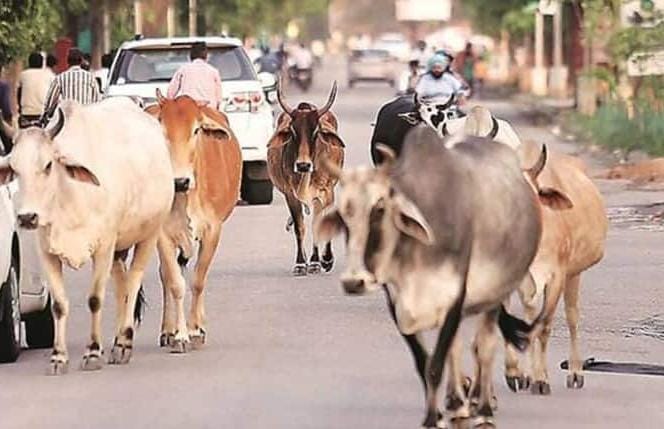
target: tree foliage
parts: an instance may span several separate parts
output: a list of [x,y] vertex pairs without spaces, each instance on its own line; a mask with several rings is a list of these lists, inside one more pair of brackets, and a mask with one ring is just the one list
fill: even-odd
[[60,17],[52,2],[47,0],[1,0],[0,5],[0,64],[4,65],[17,58],[23,57],[33,50],[50,44],[60,25]]
[[[482,29],[482,32],[491,35],[497,35],[504,27],[507,14],[511,12],[516,13],[523,10],[533,0],[502,0],[498,1],[476,0],[463,0],[462,5],[463,13],[472,20],[476,28]],[[508,19],[513,21],[514,15]]]

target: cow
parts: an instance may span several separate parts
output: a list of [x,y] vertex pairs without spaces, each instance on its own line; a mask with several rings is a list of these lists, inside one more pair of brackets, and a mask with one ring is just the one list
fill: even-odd
[[[280,84],[278,91],[278,101],[283,110],[278,118],[276,130],[268,145],[268,172],[273,184],[278,188],[285,197],[290,213],[289,226],[293,224],[297,247],[296,259],[293,274],[297,276],[305,276],[309,274],[318,274],[323,270],[328,273],[333,268],[334,260],[331,241],[320,243],[314,235],[313,251],[308,264],[303,246],[306,228],[304,223],[303,208],[308,212],[313,207],[314,224],[323,211],[334,203],[334,188],[338,179],[322,166],[327,162],[341,168],[344,161],[344,144],[338,133],[338,124],[336,116],[330,111],[337,95],[337,85],[335,81],[326,103],[322,108],[303,102],[292,108],[286,101]],[[324,253],[319,255],[318,243],[324,245]]]
[[[426,414],[423,425],[427,428],[445,427],[437,403],[437,393],[450,346],[457,349],[456,331],[462,318],[474,314],[482,314],[474,351],[479,370],[472,389],[480,393],[477,410],[479,427],[493,427],[491,369],[495,345],[495,330],[497,321],[504,336],[521,348],[526,347],[528,331],[522,322],[503,311],[502,302],[524,282],[531,282],[529,267],[538,248],[541,231],[541,220],[536,195],[521,170],[515,153],[504,145],[474,137],[454,137],[443,141],[430,127],[420,126],[407,133],[401,157],[395,162],[395,153],[385,146],[376,146],[384,161],[377,169],[361,168],[344,173],[332,166],[328,167],[341,177],[341,189],[336,207],[329,210],[316,225],[319,240],[326,240],[344,231],[347,239],[347,268],[341,275],[342,288],[349,294],[362,294],[385,285],[391,314],[411,350],[426,392]],[[455,419],[469,417],[468,403],[462,386],[458,359],[451,359],[448,410]],[[439,327],[438,341],[430,358],[419,339],[421,331]]]
[[[61,103],[54,118],[46,129],[32,127],[18,132],[12,153],[0,161],[0,183],[7,183],[14,176],[19,181],[15,207],[19,228],[37,229],[40,255],[50,290],[56,335],[49,370],[53,375],[66,373],[69,361],[66,340],[66,325],[70,309],[62,272],[63,263],[77,270],[89,260],[93,262],[92,286],[87,303],[92,316],[91,339],[87,345],[81,366],[84,371],[102,368],[101,312],[107,280],[111,275],[116,283],[117,317],[116,334],[109,360],[110,364],[123,364],[130,360],[134,334],[134,309],[145,268],[154,250],[159,232],[171,206],[174,194],[172,182],[173,173],[166,143],[158,123],[125,97],[116,97],[86,107],[70,100]],[[127,268],[124,261],[133,248],[132,264]]]
[[[520,369],[518,359],[513,349],[508,347],[506,355],[506,382],[513,391],[530,387],[532,394],[545,395],[551,392],[546,360],[547,347],[556,308],[561,296],[564,296],[566,319],[570,335],[569,373],[567,379],[567,388],[582,388],[584,384],[583,367],[578,342],[579,292],[581,274],[598,263],[603,257],[608,225],[604,204],[599,190],[584,172],[576,159],[566,155],[553,153],[536,181],[540,189],[554,189],[565,194],[569,200],[561,211],[546,205],[542,204],[543,232],[539,249],[531,268],[537,290],[529,288],[519,293],[528,315],[533,316],[536,293],[546,285],[548,300],[542,314],[542,329],[530,348],[532,367],[531,375]],[[540,147],[527,141],[520,151],[525,163],[532,159]]]
[[[146,107],[146,111],[158,119],[166,137],[174,172],[174,179],[170,182],[176,193],[171,215],[157,244],[160,261],[160,274],[164,289],[164,305],[160,341],[161,346],[172,345],[178,352],[184,352],[189,342],[196,346],[205,345],[207,333],[205,322],[204,292],[210,267],[218,247],[224,222],[229,219],[239,198],[242,169],[242,157],[240,145],[230,126],[226,115],[185,95],[169,100],[157,89],[157,104]],[[187,325],[176,321],[177,327],[173,323],[171,310],[175,309],[177,319],[183,305],[185,279],[180,268],[186,266],[194,240],[199,243],[192,287],[192,301]],[[167,293],[174,290],[177,294]]]
[[415,126],[423,123],[436,130],[441,137],[462,133],[480,137],[486,137],[495,141],[506,144],[514,149],[519,147],[521,141],[511,125],[506,121],[494,117],[489,110],[481,106],[476,106],[471,109],[466,116],[458,118],[449,118],[447,111],[454,102],[454,96],[445,102],[438,104],[423,103],[416,96],[403,96],[392,100],[383,105],[378,112],[374,131],[371,141],[371,154],[374,165],[378,165],[382,160],[380,153],[376,149],[377,144],[384,144],[391,148],[398,156],[401,151],[406,133]]

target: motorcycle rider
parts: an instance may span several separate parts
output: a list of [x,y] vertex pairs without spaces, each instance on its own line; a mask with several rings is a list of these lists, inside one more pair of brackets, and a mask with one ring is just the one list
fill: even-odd
[[416,87],[417,94],[423,99],[434,99],[436,98],[447,99],[453,95],[457,95],[457,103],[462,103],[464,98],[468,93],[468,88],[464,81],[454,74],[450,67],[453,57],[443,51],[438,51],[434,56],[430,58],[427,64],[427,71],[420,79]]

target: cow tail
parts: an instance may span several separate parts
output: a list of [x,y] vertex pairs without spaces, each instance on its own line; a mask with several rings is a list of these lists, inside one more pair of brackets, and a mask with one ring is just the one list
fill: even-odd
[[143,319],[144,309],[147,303],[143,285],[141,284],[138,292],[136,301],[134,309],[134,321],[137,326],[140,325]]
[[505,340],[516,348],[522,352],[526,350],[530,344],[531,338],[538,332],[544,320],[549,298],[545,284],[543,293],[544,297],[542,309],[534,322],[530,324],[510,314],[502,303],[501,305],[498,322],[499,328]]

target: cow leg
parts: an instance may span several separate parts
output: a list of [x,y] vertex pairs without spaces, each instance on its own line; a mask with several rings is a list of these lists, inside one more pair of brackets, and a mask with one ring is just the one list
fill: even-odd
[[[313,246],[312,253],[307,270],[309,274],[320,274],[322,270],[322,265],[320,260],[317,234],[315,228],[312,228],[313,240]],[[312,224],[316,225],[320,217],[323,210],[323,206],[321,200],[317,198],[313,200],[314,211]]]
[[[426,371],[426,416],[423,425],[426,428],[431,428],[444,427],[437,404],[438,392],[440,385],[448,352],[456,334],[461,320],[461,314],[465,293],[462,293],[460,297],[455,301],[447,315],[442,328],[440,329],[437,342],[431,357],[428,361]],[[465,285],[463,287],[465,291]]]
[[[325,245],[325,250],[322,256],[321,264],[324,271],[329,273],[332,269],[334,264],[334,257],[332,247],[332,242],[328,241]],[[324,208],[331,207],[334,203],[334,194],[332,189],[328,195],[327,201],[324,205]]]
[[191,341],[194,346],[204,345],[206,339],[205,322],[204,295],[203,295],[207,280],[209,269],[215,255],[220,240],[222,224],[218,224],[211,226],[202,239],[197,260],[192,287],[192,298],[189,322],[188,327]]
[[448,388],[446,402],[446,410],[454,427],[466,427],[470,416],[470,407],[466,392],[466,381],[467,379],[462,370],[462,362],[463,342],[458,333],[453,340],[447,360],[448,368]]
[[[505,341],[506,346],[505,353],[505,376],[508,387],[514,392],[529,389],[531,382],[531,377],[528,372],[519,365],[520,361],[520,354],[516,348]],[[524,308],[527,320],[531,322],[535,319],[537,310],[535,298],[536,292],[536,285],[532,276],[529,275],[517,290],[520,301]],[[506,309],[510,308],[510,298],[504,304]],[[531,346],[529,350],[531,354],[535,347]],[[527,364],[523,366],[527,369]]]
[[477,332],[473,349],[478,370],[478,377],[474,381],[473,394],[479,394],[477,409],[477,418],[475,427],[480,428],[488,428],[495,427],[495,423],[493,417],[493,365],[495,354],[495,350],[497,343],[497,334],[496,330],[497,324],[498,312],[494,310],[484,314],[479,322],[479,327]]
[[580,274],[567,279],[564,295],[566,318],[570,335],[569,375],[567,377],[567,387],[581,389],[584,385],[584,379],[582,361],[581,355],[579,349],[578,338],[579,302]]
[[294,229],[297,247],[297,251],[296,262],[292,273],[296,276],[305,276],[307,273],[307,267],[306,256],[303,247],[303,242],[305,234],[305,228],[304,219],[302,211],[302,203],[293,196],[288,194],[286,197],[287,202],[294,225]]
[[[92,257],[94,266],[92,291],[88,299],[88,306],[91,313],[91,341],[88,345],[81,364],[81,369],[86,370],[98,370],[102,368],[101,312],[105,296],[105,288],[110,276],[114,257],[114,244],[103,249],[98,250]],[[120,311],[120,307],[116,310]]]
[[185,285],[185,280],[176,258],[176,248],[174,244],[165,233],[161,233],[157,242],[157,246],[159,257],[159,272],[162,285],[162,289],[164,300],[160,340],[160,347],[171,346],[174,352],[185,352],[189,343],[189,336],[187,327],[184,307]]
[[549,395],[551,391],[548,375],[546,359],[548,342],[551,332],[555,311],[563,289],[565,281],[565,277],[561,272],[557,272],[552,275],[551,280],[547,286],[547,294],[549,294],[546,305],[543,311],[542,327],[538,337],[539,343],[539,347],[535,347],[535,344],[532,345],[533,349],[533,383],[531,386],[531,393],[537,395]]
[[157,239],[157,233],[153,236],[135,245],[133,258],[129,269],[126,274],[125,281],[124,314],[124,322],[116,334],[109,359],[109,364],[124,364],[128,363],[131,357],[133,346],[133,340],[135,331],[134,324],[134,310],[144,272],[154,249]]
[[40,248],[44,271],[48,281],[49,289],[52,300],[52,310],[54,321],[54,329],[55,333],[53,350],[50,359],[49,375],[60,375],[66,373],[68,368],[68,354],[66,342],[66,326],[69,309],[69,302],[66,295],[62,271],[62,265],[60,260],[55,256],[46,252]]

